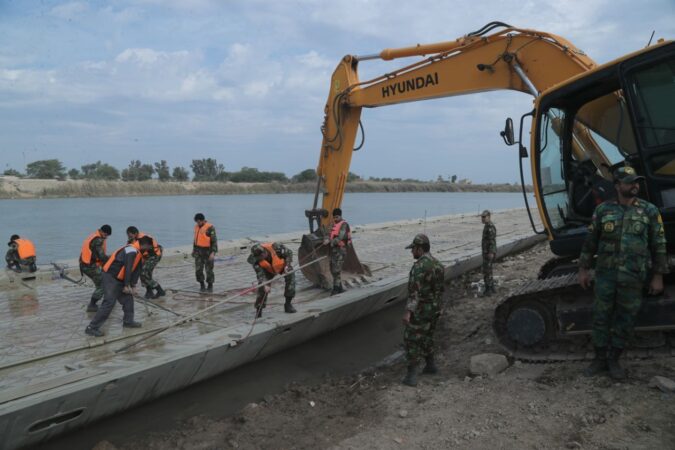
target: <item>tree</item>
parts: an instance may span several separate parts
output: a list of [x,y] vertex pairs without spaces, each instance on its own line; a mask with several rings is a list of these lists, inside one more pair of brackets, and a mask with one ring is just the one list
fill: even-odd
[[95,163],[81,166],[82,171],[83,173],[82,178],[92,180],[118,180],[120,176],[118,169],[106,163],[102,163],[100,160]]
[[75,180],[81,178],[81,174],[79,170],[75,168],[73,168],[68,171],[68,177],[71,179]]
[[165,160],[160,160],[162,161],[154,163],[155,168],[154,170],[158,177],[159,181],[170,181],[171,177],[170,170]]
[[65,168],[58,159],[51,159],[47,160],[41,160],[30,163],[26,166],[26,170],[27,176],[31,178],[44,179],[65,178],[66,175]]
[[292,182],[296,183],[309,182],[315,182],[317,179],[317,175],[315,169],[307,169],[300,172],[292,177]]
[[210,158],[205,159],[193,160],[192,159],[191,168],[194,174],[193,181],[223,181],[226,177],[225,169],[222,164],[218,164],[216,159]]
[[189,175],[188,170],[181,166],[176,166],[173,170],[172,176],[175,181],[188,181],[189,179]]
[[256,168],[243,167],[240,171],[229,174],[229,180],[233,182],[287,182],[288,180],[287,176],[282,172],[272,172],[260,171]]
[[452,175],[451,179],[451,183],[456,183],[457,179],[457,175]]
[[348,171],[347,182],[359,181],[363,179],[358,175],[354,173]]
[[25,176],[18,171],[14,169],[10,168],[8,169],[6,169],[3,173],[4,176],[9,176],[22,177]]
[[142,164],[140,160],[132,160],[127,168],[123,170],[121,174],[123,181],[143,181],[150,180],[154,171],[153,165],[147,164]]

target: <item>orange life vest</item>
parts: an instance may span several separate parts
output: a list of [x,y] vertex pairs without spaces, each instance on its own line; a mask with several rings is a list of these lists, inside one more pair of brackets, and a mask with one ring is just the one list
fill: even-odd
[[36,253],[34,244],[28,239],[21,238],[14,240],[17,246],[17,251],[20,259],[26,259],[30,257],[35,257]]
[[209,248],[211,245],[211,238],[205,233],[209,230],[214,226],[206,221],[202,227],[195,225],[194,230],[194,246],[199,247]]
[[[156,256],[161,256],[162,252],[161,253],[161,248],[157,242],[154,237],[144,234],[146,233],[139,232],[136,241],[133,243],[136,243],[142,238],[146,236],[151,238],[152,240],[152,244],[154,252]],[[137,244],[136,246],[140,251],[140,244]],[[146,256],[148,255],[143,255]]]
[[[106,241],[100,233],[100,230],[97,230],[86,238],[83,243],[81,251],[80,260],[84,265],[90,265],[94,262],[92,260],[93,254],[90,246],[94,238],[103,238],[103,250],[105,254],[107,250]],[[102,266],[104,262],[97,259],[95,262],[97,266]]]
[[[352,239],[349,224],[342,220],[333,225],[330,235],[330,239],[331,241],[339,236],[340,229],[342,224],[345,223],[347,226],[347,243],[350,244],[352,243]],[[344,240],[340,240],[338,244],[339,247],[345,247],[346,244]]]
[[[138,249],[138,244],[134,243],[135,244],[129,244],[122,247],[115,251],[109,258],[102,270],[108,273],[119,252],[124,250],[128,245],[132,245],[134,248]],[[136,270],[142,258],[141,252],[137,251],[132,267],[132,271]],[[121,281],[124,281],[125,275],[125,268],[124,261],[122,261],[122,265],[118,273],[117,272],[116,278]]]
[[268,272],[274,274],[282,274],[286,266],[285,260],[279,257],[276,253],[271,243],[266,243],[262,245],[267,251],[271,257],[272,261],[271,263],[265,259],[258,262],[259,266],[266,270]]

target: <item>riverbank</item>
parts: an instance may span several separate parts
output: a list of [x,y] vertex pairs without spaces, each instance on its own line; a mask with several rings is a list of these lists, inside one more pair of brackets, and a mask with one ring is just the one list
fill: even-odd
[[[316,187],[316,183],[243,183],[221,182],[162,182],[155,180],[136,182],[89,180],[54,180],[28,179],[9,176],[0,176],[0,199],[67,198],[135,196],[215,195],[303,193],[313,193]],[[475,184],[442,182],[392,181],[355,181],[347,184],[346,191],[367,193],[384,192],[521,192],[520,185],[504,183],[494,184]]]

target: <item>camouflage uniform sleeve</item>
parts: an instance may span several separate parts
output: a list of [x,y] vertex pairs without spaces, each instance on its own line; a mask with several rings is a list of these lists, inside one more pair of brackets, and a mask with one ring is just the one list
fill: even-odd
[[601,229],[601,221],[602,205],[600,205],[594,211],[589,228],[589,232],[584,242],[579,259],[579,267],[585,269],[591,269],[593,258],[597,250]]
[[663,222],[660,214],[657,208],[650,208],[650,224],[649,239],[650,251],[652,256],[653,270],[654,273],[663,274],[668,273],[668,266],[665,233]]
[[108,258],[103,249],[103,243],[104,243],[103,239],[95,238],[90,244],[90,248],[94,257],[95,258],[102,262],[106,262]]
[[287,265],[291,265],[293,260],[293,251],[284,245],[279,243],[273,243],[274,250],[280,258],[284,259]]
[[491,253],[496,255],[497,250],[496,241],[496,228],[491,222],[488,231],[489,236],[488,237],[489,241],[488,242],[488,253]]
[[416,310],[418,305],[421,286],[421,283],[423,279],[423,271],[420,266],[419,261],[416,261],[410,271],[408,286],[408,299],[406,305],[406,310],[414,313]]
[[10,248],[6,253],[5,259],[7,263],[8,264],[12,263],[15,260],[14,255],[14,249]]
[[211,226],[207,232],[206,233],[210,238],[210,252],[215,253],[217,253],[218,249],[216,231],[214,226]]
[[264,282],[268,280],[266,276],[265,271],[257,262],[253,265],[256,276],[259,285],[260,284]]

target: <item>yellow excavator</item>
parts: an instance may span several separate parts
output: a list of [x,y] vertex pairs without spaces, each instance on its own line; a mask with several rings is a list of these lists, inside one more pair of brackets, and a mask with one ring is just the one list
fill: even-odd
[[[588,355],[588,338],[591,328],[591,293],[580,289],[576,281],[576,262],[595,206],[613,195],[611,174],[615,168],[629,163],[645,178],[641,195],[659,207],[665,224],[670,266],[675,265],[675,117],[675,42],[665,40],[600,66],[566,39],[549,33],[515,27],[495,21],[454,41],[385,50],[376,55],[344,56],[333,73],[322,128],[323,139],[317,171],[318,178],[313,207],[305,212],[311,232],[304,236],[298,256],[303,260],[328,253],[322,241],[330,225],[329,211],[341,205],[353,152],[363,146],[363,139],[355,149],[358,130],[363,134],[361,108],[374,107],[503,89],[519,91],[534,96],[534,109],[520,117],[519,140],[515,139],[513,121],[509,118],[501,135],[507,145],[518,145],[521,183],[526,207],[534,232],[547,235],[554,258],[542,267],[538,279],[500,302],[496,310],[493,326],[500,343],[517,358],[540,361],[582,359]],[[675,301],[671,300],[675,287],[672,277],[666,277],[664,295],[647,299],[637,319],[636,329],[643,352],[668,351],[675,343]],[[421,57],[418,61],[368,81],[358,81],[358,63],[374,59],[389,60],[407,57]],[[529,157],[536,204],[544,229],[537,230],[525,190],[523,160]],[[331,278],[326,259],[303,270],[306,277],[319,286],[330,287]],[[366,275],[369,269],[361,264],[353,248],[349,248],[343,272]],[[526,123],[531,121],[529,153],[522,138]]]

